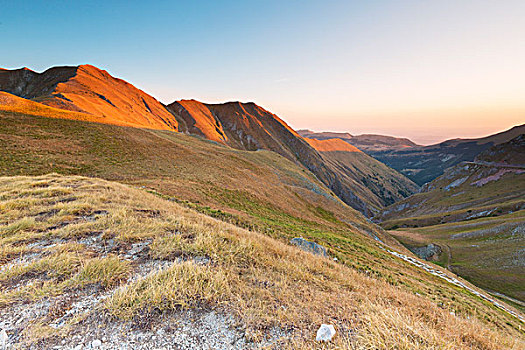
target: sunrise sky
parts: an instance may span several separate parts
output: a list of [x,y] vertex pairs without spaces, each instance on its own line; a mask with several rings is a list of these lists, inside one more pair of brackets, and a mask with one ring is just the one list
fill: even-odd
[[72,4],[62,1],[17,1],[1,0],[0,5],[0,67],[17,68],[25,66],[38,71],[54,66],[90,63],[132,83],[165,103],[184,98],[192,98],[207,102],[253,101],[277,114],[295,128],[307,128],[319,131],[347,131],[354,134],[376,133],[408,137],[419,143],[428,144],[450,138],[484,136],[525,122],[525,1],[437,1],[157,1],[95,1]]

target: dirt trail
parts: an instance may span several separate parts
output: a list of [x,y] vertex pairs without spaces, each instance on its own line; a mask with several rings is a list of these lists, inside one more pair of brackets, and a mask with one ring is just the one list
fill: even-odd
[[475,165],[487,166],[501,168],[506,168],[521,169],[525,170],[525,165],[513,164],[497,163],[493,162],[475,161],[468,161],[470,162],[465,162],[466,164]]
[[387,249],[386,251],[416,266],[417,266],[433,275],[443,279],[455,285],[465,289],[477,296],[491,303],[495,306],[515,317],[524,323],[525,323],[525,317],[520,313],[512,309],[505,304],[501,303],[487,293],[483,293],[471,287],[470,286],[454,277],[447,274],[440,270],[436,267],[431,266],[416,259]]

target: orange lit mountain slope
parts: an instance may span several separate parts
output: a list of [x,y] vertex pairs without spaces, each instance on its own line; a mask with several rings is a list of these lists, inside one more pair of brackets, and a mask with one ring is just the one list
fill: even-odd
[[179,127],[180,131],[203,136],[208,139],[222,143],[227,145],[228,139],[225,133],[220,122],[212,113],[206,105],[200,102],[193,100],[182,100],[173,103],[167,107],[178,117],[180,126]]
[[326,139],[322,140],[312,139],[306,139],[309,144],[317,150],[321,152],[333,152],[337,151],[348,152],[363,152],[354,146],[349,144],[342,140],[337,138],[333,139]]
[[0,70],[0,90],[53,107],[88,114],[99,117],[98,121],[104,123],[167,130],[178,130],[178,123],[159,101],[123,80],[113,77],[107,72],[90,65],[83,65],[76,67],[53,67],[40,74],[26,68],[14,70]]

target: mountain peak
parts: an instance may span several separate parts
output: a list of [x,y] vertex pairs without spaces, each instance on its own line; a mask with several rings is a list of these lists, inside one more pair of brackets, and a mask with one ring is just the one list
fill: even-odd
[[30,70],[6,70],[0,71],[0,90],[28,99],[35,100],[48,106],[76,112],[87,113],[99,118],[101,123],[166,130],[178,130],[178,124],[173,115],[156,99],[123,80],[113,77],[106,71],[89,64],[84,64],[77,66],[66,66],[52,67],[41,73],[37,73]]

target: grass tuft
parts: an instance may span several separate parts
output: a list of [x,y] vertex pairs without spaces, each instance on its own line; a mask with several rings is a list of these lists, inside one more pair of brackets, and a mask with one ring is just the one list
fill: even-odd
[[136,314],[139,310],[157,308],[161,310],[174,309],[180,307],[184,308],[215,304],[220,301],[224,301],[229,289],[226,276],[219,271],[215,271],[205,266],[197,265],[191,262],[184,262],[170,267],[131,284],[120,288],[106,301],[106,307],[114,314],[123,318],[129,318]]

